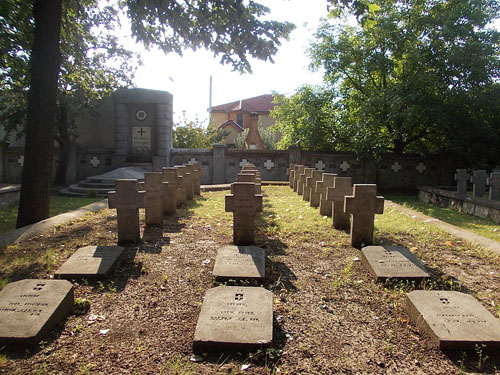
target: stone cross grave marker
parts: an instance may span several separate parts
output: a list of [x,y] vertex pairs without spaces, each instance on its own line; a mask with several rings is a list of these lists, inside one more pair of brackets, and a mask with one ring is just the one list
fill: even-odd
[[303,165],[298,165],[300,166],[296,166],[297,169],[295,173],[295,179],[294,188],[294,192],[298,193],[300,176],[304,173],[304,169],[307,167]]
[[273,335],[273,293],[261,287],[224,286],[226,287],[218,287],[207,290],[196,327],[193,344],[193,352],[202,353],[206,351],[227,350],[253,350],[268,346],[272,343]]
[[294,170],[295,164],[290,164],[289,168],[286,169],[286,175],[289,176],[289,185],[292,189],[293,187],[293,181],[295,172]]
[[138,191],[139,185],[137,180],[127,179],[119,179],[115,181],[115,191],[107,192],[108,200],[108,207],[117,209],[118,242],[138,242],[140,238],[139,217],[139,208],[144,208],[145,196],[145,191]]
[[[248,174],[245,170],[244,173],[238,173],[237,175],[236,182],[250,182],[255,184],[255,194],[261,194],[261,183],[256,183],[256,175],[253,173],[248,172]],[[231,193],[233,193],[233,190],[231,185]]]
[[486,185],[487,175],[486,170],[476,170],[471,177],[471,181],[473,184],[473,196],[482,198],[486,192]]
[[178,174],[178,169],[171,167],[165,167],[162,169],[163,177],[162,182],[167,182],[175,188],[175,197],[176,207],[180,207],[186,203],[186,193],[183,182],[183,177]]
[[225,196],[225,212],[233,212],[233,241],[235,245],[248,245],[254,243],[254,220],[257,212],[262,212],[262,195],[256,195],[254,184],[247,182],[236,182],[232,184],[232,194]]
[[213,276],[219,279],[260,279],[265,277],[265,250],[259,247],[253,246],[226,246],[218,250],[213,271]]
[[303,196],[305,200],[310,202],[311,198],[311,195],[316,186],[316,182],[321,181],[324,172],[320,170],[313,170],[311,177],[306,177],[306,182],[304,188],[304,192]]
[[312,172],[314,171],[314,168],[312,168],[306,167],[300,177],[299,181],[299,185],[297,193],[301,196],[304,197],[304,195],[306,180],[307,178],[312,176]]
[[500,343],[500,321],[495,317],[471,295],[454,291],[430,291],[416,290],[407,294],[405,309],[413,322],[429,336],[434,344],[443,350],[470,349],[474,350],[478,344],[498,347]]
[[387,279],[413,280],[417,281],[430,277],[426,269],[414,254],[410,252],[407,248],[399,246],[367,246],[362,249],[361,262],[373,277],[378,281],[383,281]]
[[97,279],[106,277],[117,265],[124,250],[124,248],[119,246],[87,246],[78,249],[54,274],[54,278],[61,279],[93,278]]
[[193,199],[194,195],[193,184],[192,186],[191,180],[191,176],[187,171],[186,166],[179,166],[180,165],[173,167],[177,169],[178,173],[182,178],[182,182],[186,197],[186,201],[191,200]]
[[0,344],[23,345],[32,345],[38,343],[58,323],[63,320],[73,307],[74,301],[73,285],[65,280],[26,279],[7,284],[0,293]]
[[334,228],[341,230],[345,230],[349,229],[350,225],[350,215],[344,211],[344,196],[351,196],[353,193],[352,181],[351,177],[334,177],[333,187],[327,187],[326,200],[332,202],[332,214],[333,224]]
[[163,183],[163,174],[160,172],[149,172],[144,174],[144,189],[146,193],[145,196],[145,213],[146,225],[163,225],[163,212],[164,206],[163,202],[165,189],[163,185],[169,183]]
[[310,205],[313,207],[319,207],[320,214],[324,216],[332,216],[332,202],[326,199],[327,191],[327,187],[333,187],[334,179],[337,175],[337,174],[324,173],[321,181],[316,182],[316,188],[314,194],[311,195],[311,200]]
[[489,193],[489,199],[494,200],[500,200],[500,172],[491,172],[489,179],[488,177]]
[[293,177],[291,181],[291,186],[290,186],[293,191],[297,190],[296,189],[296,184],[298,177],[299,169],[300,165],[296,164],[295,164],[293,168],[293,174],[290,175],[293,176]]
[[352,215],[350,235],[352,246],[359,249],[363,245],[371,245],[373,241],[374,221],[374,214],[383,214],[384,204],[384,198],[380,196],[376,196],[377,189],[377,185],[373,184],[354,184],[353,191],[353,196],[346,196],[344,199],[344,211],[348,214]]
[[200,196],[201,194],[201,180],[203,176],[203,170],[200,165],[199,163],[195,162],[194,163],[190,162],[189,164],[193,165],[193,169],[195,177],[194,194]]
[[248,164],[246,165],[242,168],[241,173],[251,172],[255,173],[257,178],[260,179],[261,179],[261,175],[259,171],[254,164],[250,163],[246,163]]
[[466,169],[457,169],[455,174],[454,177],[455,181],[457,181],[457,192],[462,194],[466,194],[467,190],[467,181],[469,178],[469,174],[468,174]]
[[197,189],[198,181],[198,173],[197,173],[193,164],[187,163],[189,164],[184,164],[186,167],[187,173],[189,173],[191,177],[191,180],[193,192],[193,198]]

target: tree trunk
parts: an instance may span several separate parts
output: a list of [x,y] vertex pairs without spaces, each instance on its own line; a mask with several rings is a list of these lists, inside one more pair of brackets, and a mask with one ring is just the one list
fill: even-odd
[[68,118],[67,105],[65,99],[61,97],[59,105],[59,110],[58,123],[59,135],[55,138],[59,145],[59,160],[56,171],[55,179],[54,181],[55,185],[65,185],[67,169],[69,160],[70,148],[69,122]]
[[49,205],[52,170],[54,134],[54,119],[56,107],[57,85],[61,59],[59,46],[62,14],[62,0],[35,0],[33,10],[35,24],[34,39],[30,62],[31,76],[30,90],[28,99],[25,155],[17,223],[18,228],[44,219],[49,216]]

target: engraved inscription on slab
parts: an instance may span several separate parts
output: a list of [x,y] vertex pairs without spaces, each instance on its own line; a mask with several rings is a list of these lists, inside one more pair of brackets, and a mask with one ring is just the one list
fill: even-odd
[[54,274],[54,278],[63,278],[67,279],[80,278],[99,278],[107,276],[114,268],[118,262],[125,248],[118,246],[87,246],[77,250]]
[[474,349],[477,344],[484,344],[490,347],[500,347],[500,321],[495,317],[471,295],[453,291],[428,291],[418,290],[410,292],[407,296],[405,309],[410,317],[420,329],[426,332],[440,349]]
[[369,246],[362,249],[361,261],[365,268],[378,280],[384,280],[390,278],[398,279],[417,280],[427,278],[430,276],[425,268],[420,262],[417,257],[406,248],[399,246]]
[[151,127],[132,127],[132,152],[139,154],[145,153],[149,153],[151,149]]
[[0,344],[28,345],[37,343],[59,322],[71,311],[74,303],[73,285],[65,280],[27,279],[7,284],[0,293]]
[[201,352],[212,349],[232,350],[253,349],[268,345],[272,342],[273,328],[272,313],[273,293],[261,287],[249,287],[227,286],[209,289],[206,293],[196,328],[193,346],[194,352]]
[[265,278],[265,250],[261,248],[253,246],[227,246],[219,249],[217,255],[213,272],[213,276],[217,278]]

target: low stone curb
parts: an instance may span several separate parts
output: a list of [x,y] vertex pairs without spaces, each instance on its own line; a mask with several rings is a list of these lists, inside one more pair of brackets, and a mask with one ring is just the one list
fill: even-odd
[[57,225],[59,225],[81,217],[93,212],[97,212],[109,207],[106,199],[80,208],[76,210],[58,215],[24,227],[16,229],[10,232],[0,235],[0,249],[3,249],[10,245],[18,242],[22,240],[31,238]]
[[393,208],[402,213],[415,218],[423,222],[436,226],[450,234],[467,241],[480,246],[497,254],[500,255],[500,242],[490,239],[442,221],[397,204],[391,201],[386,200],[386,205]]

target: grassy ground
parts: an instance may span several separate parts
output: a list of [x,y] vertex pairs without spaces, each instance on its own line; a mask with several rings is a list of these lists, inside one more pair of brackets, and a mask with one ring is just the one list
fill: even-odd
[[384,197],[390,200],[405,207],[410,208],[448,223],[473,232],[483,236],[500,242],[500,225],[486,219],[484,219],[448,208],[444,208],[424,203],[419,201],[416,195],[389,194]]
[[[63,213],[71,211],[95,202],[102,200],[104,198],[75,197],[55,196],[51,196],[50,205],[50,217]],[[0,211],[0,234],[8,232],[15,229],[17,217],[18,202],[15,202],[8,207]]]
[[[213,280],[211,273],[218,247],[229,245],[232,239],[232,214],[224,212],[224,192],[205,193],[175,215],[167,217],[163,227],[144,227],[144,217],[141,213],[142,243],[125,248],[128,256],[107,280],[74,282],[75,297],[90,301],[89,311],[75,311],[38,345],[29,349],[0,348],[0,374],[213,374],[431,374],[500,373],[500,358],[479,348],[467,353],[441,352],[409,319],[404,310],[405,293],[414,289],[434,289],[457,290],[473,295],[495,316],[500,315],[500,257],[451,236],[427,224],[416,221],[390,208],[375,218],[375,243],[407,246],[422,260],[432,275],[431,279],[421,284],[387,282],[375,283],[358,260],[360,252],[349,245],[349,234],[332,229],[331,218],[323,217],[287,187],[263,187],[264,195],[263,211],[256,220],[256,244],[266,250],[266,281],[248,285],[261,286],[274,292],[273,347],[253,352],[205,354],[201,362],[192,363],[192,341],[205,290],[220,284]],[[0,256],[0,278],[11,281],[27,278],[48,278],[79,247],[87,245],[114,245],[116,241],[116,213],[112,210],[103,210],[1,251]],[[89,319],[91,314],[102,316],[98,321]],[[106,335],[98,334],[101,329],[110,329]]]

